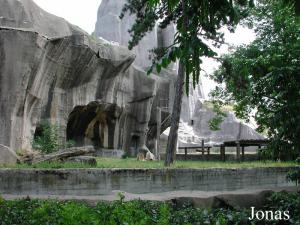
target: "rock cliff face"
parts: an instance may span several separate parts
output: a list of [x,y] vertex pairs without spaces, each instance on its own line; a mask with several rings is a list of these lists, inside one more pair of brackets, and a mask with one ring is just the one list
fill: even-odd
[[[189,97],[184,96],[182,105],[181,120],[179,131],[179,146],[190,144],[200,145],[199,144],[203,138],[206,142],[215,143],[219,143],[228,140],[236,140],[240,124],[233,113],[228,112],[228,116],[222,124],[220,131],[211,131],[208,126],[208,122],[214,115],[213,110],[203,106],[204,99],[204,95],[201,81],[194,91],[191,87],[190,90]],[[98,11],[98,18],[94,34],[99,37],[119,43],[121,45],[127,46],[130,39],[128,32],[134,22],[134,17],[128,15],[122,21],[119,18],[122,8],[126,1],[126,0],[115,1],[109,0],[102,0],[101,4]],[[151,65],[151,61],[148,59],[149,55],[149,50],[159,46],[169,46],[173,41],[175,31],[174,26],[169,26],[166,30],[161,30],[156,26],[153,31],[145,36],[137,47],[132,50],[136,56],[134,64],[144,69]],[[249,139],[253,139],[262,138],[262,136],[256,132],[246,124],[242,124],[242,138]],[[169,69],[176,77],[176,64],[170,67]],[[170,124],[166,122],[163,126],[162,132]],[[167,138],[168,131],[166,131],[162,138],[163,140]],[[156,130],[152,128],[152,137],[153,137]],[[169,99],[169,106],[171,106],[173,99]],[[163,76],[166,71],[163,71],[159,76]],[[154,121],[153,128],[155,128],[156,119]]]
[[43,119],[59,125],[61,142],[65,142],[67,138],[78,140],[78,145],[92,142],[96,147],[122,149],[132,154],[136,152],[138,148],[145,145],[145,139],[151,117],[152,107],[161,88],[165,89],[164,94],[169,96],[170,84],[165,78],[154,76],[150,78],[146,76],[145,72],[132,66],[135,56],[124,47],[118,46],[106,41],[93,38],[77,27],[68,23],[63,19],[50,14],[42,10],[31,0],[0,0],[0,144],[14,150],[31,148],[31,142],[34,135],[41,129],[39,125]]
[[[126,15],[122,20],[118,17],[121,13],[123,6],[126,2],[126,0],[120,0],[116,1],[108,0],[102,0],[101,4],[98,11],[98,17],[95,29],[94,35],[100,38],[103,38],[123,46],[128,46],[128,43],[131,38],[128,32],[136,19],[132,16]],[[147,133],[147,145],[153,150],[156,137],[156,128],[157,120],[156,116],[157,112],[157,107],[163,107],[162,119],[165,123],[164,128],[168,127],[170,123],[169,114],[171,112],[174,99],[174,84],[177,74],[177,64],[173,63],[166,69],[165,69],[157,76],[153,74],[150,77],[156,80],[157,88],[157,93],[152,106],[151,118],[149,122],[149,130]],[[150,51],[155,48],[164,46],[168,46],[173,43],[173,39],[175,32],[175,26],[171,25],[163,30],[156,25],[152,32],[148,33],[135,48],[131,51],[136,57],[134,63],[133,61],[134,66],[145,72],[150,67],[152,63],[149,57]],[[186,101],[188,105],[190,102]]]
[[[122,20],[119,17],[121,13],[123,6],[126,2],[126,0],[102,0],[101,4],[98,11],[98,16],[94,34],[98,37],[101,37],[107,40],[119,43],[120,45],[127,46],[128,42],[131,38],[128,31],[134,23],[135,19],[133,16],[126,15]],[[168,46],[173,43],[173,39],[175,32],[175,27],[171,25],[163,30],[158,28],[158,25],[142,39],[138,46],[134,48],[132,52],[137,56],[134,62],[135,65],[143,69],[151,65],[151,61],[149,58],[149,51],[159,46]],[[176,72],[176,65],[174,64],[169,67]]]
[[[264,139],[264,136],[255,131],[250,125],[238,120],[232,111],[226,109],[225,111],[227,115],[224,119],[220,126],[220,129],[216,131],[212,131],[209,127],[208,121],[213,118],[215,114],[210,104],[200,102],[194,107],[193,116],[191,117],[191,121],[185,121],[182,119],[180,124],[179,131],[179,146],[183,147],[186,146],[199,146],[202,140],[205,140],[205,144],[212,145],[220,144],[225,141],[232,141],[240,139],[244,140],[253,139]],[[162,141],[162,146],[166,146],[167,138],[169,130],[166,130],[161,137]]]
[[[31,0],[0,0],[0,143],[1,147],[0,157],[8,154],[12,156],[7,162],[17,161],[12,152],[23,149],[30,149],[33,137],[41,132],[41,122],[45,120],[58,125],[62,144],[68,139],[74,139],[78,145],[93,145],[98,149],[120,149],[134,156],[147,143],[149,148],[153,148],[156,135],[156,111],[158,106],[165,109],[162,114],[163,126],[162,131],[169,126],[169,113],[172,108],[176,65],[172,65],[158,76],[154,74],[146,77],[145,68],[149,66],[148,51],[154,47],[171,43],[175,28],[171,26],[166,30],[161,30],[157,28],[144,39],[141,45],[131,52],[124,47],[129,39],[127,31],[134,19],[130,18],[120,21],[116,12],[121,9],[124,1],[113,1],[103,0],[99,12],[95,34],[120,43],[120,45],[90,36],[79,28],[60,18],[43,11]],[[185,98],[182,116],[182,122],[187,124],[194,118],[196,126],[188,128],[202,135],[206,119],[211,114],[201,113],[201,100],[203,93],[200,85],[197,90],[193,91],[190,98]],[[227,128],[219,137],[223,138]],[[207,137],[214,135],[206,131]]]
[[[199,145],[199,144],[203,138],[206,142],[215,143],[219,143],[225,141],[237,139],[238,128],[240,123],[231,111],[229,112],[227,117],[221,126],[221,130],[216,132],[209,129],[208,122],[214,115],[213,110],[203,106],[204,98],[202,83],[200,82],[196,89],[190,88],[189,97],[184,96],[183,100],[179,133],[179,145],[185,145],[189,143]],[[126,1],[127,0],[120,0],[116,1],[112,0],[102,0],[101,4],[98,11],[98,19],[96,25],[94,34],[98,37],[101,37],[111,41],[119,43],[120,45],[127,46],[130,39],[128,31],[132,26],[134,22],[134,17],[127,14],[123,20],[118,19],[122,9],[122,8]],[[136,58],[134,64],[144,69],[150,66],[151,62],[149,59],[149,50],[150,50],[159,46],[168,46],[173,43],[173,39],[175,32],[174,26],[170,26],[166,29],[162,30],[155,26],[152,32],[147,34],[141,41],[138,46],[134,48],[132,52],[136,55]],[[242,124],[243,130],[242,138],[247,139],[253,139],[264,138],[256,132],[246,124]],[[176,63],[167,70],[175,75],[176,77],[177,69]],[[153,120],[153,126],[150,130],[151,135],[150,139],[154,136],[156,120]],[[162,125],[162,132],[170,124],[166,120],[166,123]],[[169,112],[171,109],[173,99],[169,98]],[[168,131],[166,131],[162,138],[166,140]],[[163,76],[167,71],[162,71],[159,76]]]

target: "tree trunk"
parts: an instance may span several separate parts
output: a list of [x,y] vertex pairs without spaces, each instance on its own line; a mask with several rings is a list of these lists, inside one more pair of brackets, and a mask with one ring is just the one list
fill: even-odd
[[[171,126],[167,145],[165,161],[165,166],[169,167],[174,161],[175,160],[177,144],[178,136],[178,131],[180,119],[181,110],[183,95],[183,91],[185,79],[185,66],[183,61],[182,58],[179,62],[178,76],[177,78],[175,90],[175,96],[172,114],[171,121]],[[186,31],[188,24],[188,18],[186,14],[186,4],[185,0],[181,0],[183,15],[183,21],[184,19],[182,30],[185,35]],[[186,44],[187,43],[184,43],[184,48]]]
[[165,162],[165,166],[169,167],[174,161],[176,154],[177,143],[178,135],[178,131],[180,119],[181,109],[182,104],[183,92],[185,77],[185,71],[183,62],[180,59],[179,66],[178,75],[176,83],[175,92],[175,96],[171,120],[171,126],[169,135],[168,140],[166,153]]
[[48,154],[36,159],[33,159],[31,163],[34,164],[44,162],[55,161],[64,160],[71,157],[86,155],[88,154],[95,153],[95,152],[94,148],[90,147],[74,147],[72,148],[71,148]]

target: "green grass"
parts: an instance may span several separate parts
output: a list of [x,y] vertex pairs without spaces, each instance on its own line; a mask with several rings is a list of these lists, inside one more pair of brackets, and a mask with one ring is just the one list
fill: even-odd
[[[242,168],[265,167],[283,167],[296,166],[297,164],[293,162],[272,162],[274,161],[262,162],[258,161],[252,162],[245,162],[241,163],[233,162],[208,161],[207,161],[176,161],[172,168]],[[135,159],[115,159],[99,158],[97,161],[97,167],[106,168],[164,168],[164,161],[138,161]]]
[[[86,165],[79,163],[74,163],[68,162],[64,163],[60,162],[46,162],[34,165],[20,164],[12,166],[6,166],[6,168],[43,168],[47,169],[54,168],[164,168],[164,161],[138,161],[132,158],[123,159],[107,158],[97,158],[97,166],[92,166]],[[295,162],[289,162],[259,161],[236,163],[238,162],[231,162],[209,161],[178,161],[170,168],[248,168],[271,167],[283,167],[300,166]]]

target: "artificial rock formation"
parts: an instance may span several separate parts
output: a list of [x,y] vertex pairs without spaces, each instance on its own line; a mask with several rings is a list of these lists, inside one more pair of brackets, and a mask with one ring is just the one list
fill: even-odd
[[[153,104],[151,110],[151,116],[148,125],[148,130],[146,140],[147,146],[153,151],[155,145],[157,134],[156,135],[157,117],[157,109],[158,107],[162,108],[161,119],[162,117],[162,131],[163,131],[170,126],[170,113],[172,109],[174,100],[174,84],[177,74],[177,63],[172,63],[167,69],[163,69],[161,73],[157,76],[153,74],[150,77],[156,81],[157,89],[156,95],[153,100]],[[96,36],[113,42],[123,46],[128,46],[128,43],[131,38],[128,31],[134,23],[135,19],[133,16],[126,14],[122,21],[119,17],[126,0],[112,1],[114,0],[102,0],[101,4],[98,11],[98,16],[94,34]],[[133,48],[132,53],[136,55],[136,57],[133,63],[135,68],[136,67],[145,73],[152,63],[150,51],[158,47],[166,47],[172,44],[175,33],[175,26],[171,24],[165,29],[160,29],[157,24],[152,31],[146,34],[144,38],[140,41],[139,45]]]
[[76,106],[69,116],[67,127],[67,140],[73,140],[77,145],[81,145],[86,146],[91,144],[91,145],[102,148],[120,149],[121,147],[122,137],[120,132],[120,128],[124,130],[126,115],[125,110],[115,104],[96,102],[92,102],[85,106]]
[[2,164],[8,165],[17,163],[19,160],[19,158],[14,151],[13,151],[8,147],[1,144],[0,145],[0,165],[4,165]]
[[[180,147],[191,146],[200,146],[203,139],[206,145],[218,145],[226,141],[244,140],[255,139],[266,139],[263,135],[257,132],[248,124],[238,120],[232,111],[225,109],[226,117],[224,117],[224,121],[220,124],[219,130],[215,131],[210,129],[209,125],[209,121],[215,116],[215,112],[214,112],[210,103],[204,102],[199,100],[194,107],[192,113],[187,115],[191,115],[190,120],[183,120],[186,118],[182,118],[180,124],[178,133],[179,137],[178,140],[178,144]],[[166,148],[169,130],[168,128],[161,136],[161,145],[164,150],[165,146]]]
[[149,121],[151,121],[153,104],[159,99],[158,95],[162,92],[167,96],[171,96],[171,78],[167,76],[164,78],[153,75],[151,78],[147,77],[144,71],[131,66],[136,56],[125,48],[90,36],[79,28],[60,18],[43,11],[31,0],[0,0],[0,144],[8,147],[14,151],[24,149],[30,149],[33,137],[41,122],[45,119],[53,124],[58,124],[61,142],[65,142],[68,138],[78,140],[77,145],[83,145],[87,143],[96,143],[95,147],[117,148],[122,149],[130,154],[136,154],[138,148],[145,145]]
[[15,1],[7,0],[0,0],[0,7],[0,52],[1,56],[0,67],[1,90],[0,95],[1,114],[0,143],[15,149],[30,148],[31,139],[36,127],[41,120],[46,119],[60,125],[62,140],[66,136],[65,131],[69,115],[75,106],[86,105],[93,100],[107,97],[106,86],[102,85],[115,78],[129,67],[134,58],[126,49],[94,41],[85,33],[62,19],[49,14],[43,11],[30,0]]
[[[222,124],[220,131],[210,131],[208,124],[209,120],[215,115],[211,108],[207,107],[203,103],[205,99],[201,81],[194,89],[190,87],[189,96],[185,95],[183,99],[181,115],[181,121],[179,131],[179,146],[185,146],[190,144],[195,145],[199,145],[203,139],[208,143],[214,144],[231,140],[236,140],[239,132],[240,121],[236,118],[232,112],[228,112],[228,116]],[[121,0],[117,1],[111,0],[102,0],[101,4],[98,11],[98,17],[94,33],[97,37],[101,37],[110,41],[116,42],[120,45],[127,46],[128,42],[131,38],[128,31],[132,26],[134,22],[134,17],[126,15],[122,21],[119,17],[126,0]],[[156,25],[153,30],[142,39],[138,46],[134,48],[132,52],[136,55],[134,64],[144,70],[150,67],[152,62],[149,58],[149,51],[158,47],[166,47],[172,44],[174,39],[175,29],[172,25],[163,30]],[[160,98],[158,103],[154,103],[152,110],[155,110],[157,106],[164,108],[164,103],[168,104],[168,110],[162,112],[162,123],[161,132],[167,131],[161,137],[163,141],[166,141],[170,124],[169,112],[171,111],[174,99],[163,94],[164,88],[160,94]],[[156,118],[152,117],[156,114],[153,111],[148,133],[148,146],[153,150],[156,137]],[[241,138],[246,139],[260,139],[264,137],[259,134],[246,124],[242,123],[242,133]],[[177,71],[177,67],[174,63],[168,69],[161,72],[158,76],[165,77],[167,73],[170,77],[176,77]],[[162,143],[162,147],[164,150],[166,146]]]
[[[128,31],[134,23],[136,17],[126,14],[122,20],[119,17],[126,0],[102,0],[101,4],[98,11],[97,20],[94,35],[119,44],[127,47],[129,41],[131,37]],[[162,30],[156,25],[154,29],[150,32],[140,41],[139,45],[134,48],[132,52],[137,56],[134,62],[135,65],[143,69],[150,67],[152,62],[149,57],[150,51],[154,49],[154,48],[168,46],[173,43],[173,39],[175,32],[175,27],[172,25],[168,26],[167,28]],[[168,68],[175,71],[177,65],[173,64]]]
[[[152,63],[148,58],[148,50],[158,46],[166,46],[170,44],[175,31],[173,25],[164,30],[160,30],[157,26],[132,53],[124,46],[130,37],[127,32],[134,20],[129,17],[120,22],[118,10],[123,6],[124,1],[115,1],[103,0],[99,10],[95,34],[120,43],[120,45],[90,36],[79,28],[70,24],[63,19],[50,14],[41,9],[31,0],[0,0],[0,141],[1,149],[9,149],[14,151],[31,148],[32,139],[41,129],[40,125],[43,120],[59,125],[60,141],[64,142],[68,139],[75,139],[77,146],[92,144],[95,148],[120,149],[131,155],[136,155],[139,149],[153,148],[155,144],[157,116],[157,107],[163,108],[162,117],[162,132],[169,126],[169,116],[174,98],[174,81],[176,77],[176,63],[158,75],[146,76],[145,69]],[[203,94],[200,85],[197,95],[192,94],[195,98],[186,99],[187,103],[182,115],[183,121],[187,121],[195,115],[196,103]]]

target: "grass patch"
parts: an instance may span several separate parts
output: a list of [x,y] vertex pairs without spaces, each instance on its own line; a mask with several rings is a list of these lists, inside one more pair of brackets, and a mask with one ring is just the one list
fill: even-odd
[[[164,161],[138,161],[134,158],[121,159],[111,158],[97,158],[97,166],[92,166],[79,163],[69,162],[47,162],[41,163],[34,165],[20,164],[4,167],[7,168],[43,168],[47,169],[70,168],[164,168]],[[176,161],[174,165],[171,166],[171,168],[191,168],[195,169],[214,168],[250,168],[273,167],[287,167],[300,166],[295,162],[285,162],[263,161],[243,162],[239,163],[232,161],[225,162],[215,161]]]
[[[171,168],[228,168],[245,168],[268,167],[284,167],[297,166],[296,162],[280,162],[268,161],[264,162],[260,161],[250,162],[244,162],[240,163],[234,162],[207,161],[206,161],[176,161],[174,165],[171,166]],[[138,161],[135,159],[115,159],[99,158],[97,161],[97,167],[108,168],[164,168],[164,161],[145,161],[147,162]]]

